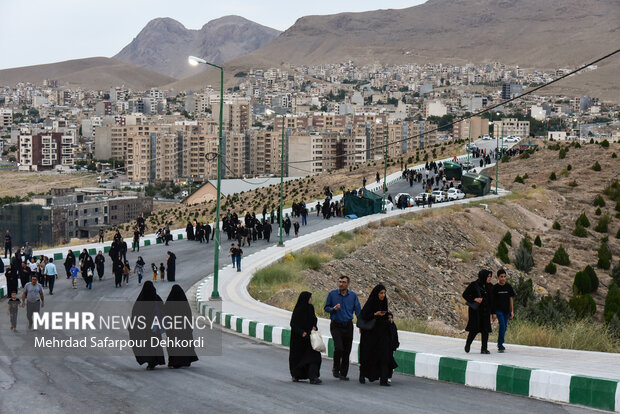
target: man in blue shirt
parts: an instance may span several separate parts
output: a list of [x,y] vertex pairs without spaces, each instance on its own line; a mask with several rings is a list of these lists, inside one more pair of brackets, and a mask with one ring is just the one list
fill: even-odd
[[325,312],[329,313],[331,321],[330,330],[334,342],[333,373],[334,377],[344,380],[348,380],[349,361],[353,338],[353,325],[352,321],[354,313],[358,318],[361,311],[361,306],[357,296],[354,291],[349,290],[350,277],[342,275],[338,280],[338,289],[331,290],[328,296],[324,308]]

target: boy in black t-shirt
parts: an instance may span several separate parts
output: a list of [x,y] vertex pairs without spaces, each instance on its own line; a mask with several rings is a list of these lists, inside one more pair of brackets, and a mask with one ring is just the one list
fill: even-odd
[[16,328],[18,309],[21,302],[17,296],[16,292],[12,290],[10,299],[8,301],[8,311],[10,318],[11,330],[17,332]]
[[508,322],[508,321],[514,317],[514,301],[515,293],[511,285],[506,282],[506,271],[502,268],[497,271],[498,283],[493,288],[493,308],[492,312],[497,319],[499,324],[498,340],[497,343],[499,353],[503,353],[505,349],[503,345]]

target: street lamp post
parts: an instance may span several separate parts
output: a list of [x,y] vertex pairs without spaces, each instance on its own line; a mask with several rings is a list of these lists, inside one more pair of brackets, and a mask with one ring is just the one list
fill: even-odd
[[383,186],[382,209],[382,213],[386,213],[386,204],[387,182],[387,162],[388,146],[389,130],[387,122],[386,122],[385,126],[386,130],[385,138],[384,161],[384,181]]
[[220,70],[220,97],[219,120],[219,130],[217,166],[216,219],[214,233],[215,231],[214,238],[215,243],[214,250],[213,290],[209,300],[221,300],[218,289],[219,263],[220,233],[220,210],[221,188],[222,155],[223,137],[222,129],[223,125],[223,95],[224,89],[223,68],[220,66],[206,61],[206,60],[193,56],[189,56],[188,60],[191,65],[196,66],[199,64],[205,64],[216,68]]
[[285,129],[285,118],[286,117],[282,116],[282,128],[281,151],[281,171],[280,194],[280,202],[279,225],[279,240],[278,247],[284,247],[283,238],[283,183],[284,161],[284,151]]

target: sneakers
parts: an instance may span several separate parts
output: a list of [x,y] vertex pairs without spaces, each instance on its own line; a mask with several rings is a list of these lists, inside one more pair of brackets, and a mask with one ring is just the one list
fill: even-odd
[[498,353],[504,353],[505,349],[504,347],[500,347],[502,348],[498,348]]

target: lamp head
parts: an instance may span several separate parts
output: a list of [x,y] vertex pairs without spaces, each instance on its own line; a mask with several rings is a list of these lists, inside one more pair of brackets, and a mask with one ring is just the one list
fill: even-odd
[[188,59],[189,64],[193,66],[196,66],[202,63],[202,64],[206,64],[207,62],[203,59],[193,56],[189,56]]

